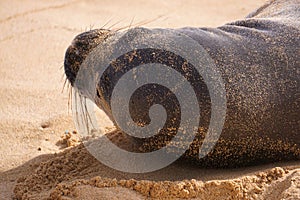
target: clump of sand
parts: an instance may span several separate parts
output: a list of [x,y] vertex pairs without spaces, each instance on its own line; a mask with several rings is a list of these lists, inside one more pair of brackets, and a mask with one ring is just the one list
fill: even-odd
[[[142,174],[128,174],[116,171],[103,165],[88,153],[83,144],[67,149],[45,162],[40,162],[32,174],[19,178],[18,182],[14,190],[16,198],[21,199],[88,199],[92,198],[96,199],[107,198],[116,199],[118,196],[123,197],[127,194],[138,199],[150,198],[159,199],[176,199],[189,198],[212,199],[299,199],[300,189],[300,169],[296,169],[281,167],[270,168],[247,175],[240,174],[238,177],[231,179],[222,178],[217,180],[211,180],[205,181],[196,175],[195,171],[188,168],[185,169],[185,165],[177,165],[170,169],[163,169],[156,173]],[[188,173],[190,172],[195,175],[195,179],[177,179],[172,179],[172,172],[174,177],[178,177],[179,173]],[[164,172],[169,173],[168,177],[163,177],[160,181],[158,176]]]
[[55,144],[62,147],[62,148],[69,147],[73,147],[78,145],[78,143],[79,145],[81,140],[79,134],[78,135],[76,131],[68,132],[70,131],[65,131],[65,132],[62,136],[61,134],[61,139]]

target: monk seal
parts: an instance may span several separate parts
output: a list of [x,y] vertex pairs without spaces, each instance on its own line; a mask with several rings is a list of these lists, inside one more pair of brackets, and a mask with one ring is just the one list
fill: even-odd
[[[221,134],[212,151],[202,158],[197,157],[198,151],[205,137],[211,115],[211,107],[210,96],[207,86],[201,81],[201,77],[197,78],[191,66],[185,65],[183,60],[170,52],[148,50],[146,51],[133,51],[122,57],[118,66],[105,71],[105,75],[97,84],[96,97],[86,96],[92,100],[112,118],[111,104],[110,100],[115,84],[124,74],[125,68],[133,63],[161,62],[167,65],[177,66],[178,72],[186,66],[194,79],[194,85],[201,110],[201,121],[198,128],[198,133],[181,159],[204,167],[238,167],[285,160],[300,160],[300,65],[299,50],[300,42],[299,38],[300,32],[300,4],[298,0],[272,0],[250,14],[246,18],[215,28],[199,28],[189,27],[173,29],[174,32],[190,37],[204,48],[221,74],[226,89],[226,116]],[[149,125],[150,121],[148,112],[150,107],[155,104],[161,104],[167,111],[167,120],[162,130],[156,135],[150,138],[135,138],[126,134],[122,137],[130,137],[139,148],[126,149],[135,152],[148,152],[156,150],[170,141],[176,132],[178,125],[176,119],[180,118],[180,106],[174,95],[166,87],[152,84],[138,89],[131,98],[129,108],[132,119],[141,126]],[[118,32],[102,29],[97,29],[82,33],[76,37],[66,51],[64,65],[65,75],[73,87],[81,65],[89,54],[99,45],[113,37]],[[129,31],[137,35],[150,29],[133,28]],[[84,97],[87,91],[80,91]]]

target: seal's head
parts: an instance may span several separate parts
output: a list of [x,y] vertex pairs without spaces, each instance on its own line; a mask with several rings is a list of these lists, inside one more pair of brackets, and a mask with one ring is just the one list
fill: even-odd
[[73,87],[76,77],[76,76],[79,70],[80,66],[90,52],[98,45],[102,42],[112,33],[110,30],[102,29],[94,29],[96,30],[91,30],[80,34],[76,36],[73,40],[71,45],[68,48],[65,54],[64,64],[64,68],[65,72],[67,78]]

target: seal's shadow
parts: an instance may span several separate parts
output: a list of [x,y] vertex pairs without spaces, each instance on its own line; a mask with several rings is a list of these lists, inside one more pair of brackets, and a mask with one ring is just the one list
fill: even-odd
[[190,163],[186,163],[184,160],[180,159],[174,163],[162,169],[148,173],[127,173],[115,170],[104,165],[90,154],[83,144],[79,145],[65,150],[65,151],[55,154],[49,154],[38,156],[18,167],[2,173],[0,175],[1,179],[8,179],[12,181],[20,182],[24,181],[28,177],[31,179],[35,177],[44,178],[46,180],[49,173],[55,173],[55,176],[60,178],[55,180],[55,185],[65,181],[79,179],[88,179],[97,176],[104,178],[110,178],[120,180],[136,179],[137,180],[164,181],[178,181],[194,179],[203,181],[233,179],[248,174],[266,170],[274,167],[299,165],[299,163],[293,163],[289,162],[281,163],[274,163],[266,165],[256,166],[244,168],[226,169],[216,169],[200,168]]

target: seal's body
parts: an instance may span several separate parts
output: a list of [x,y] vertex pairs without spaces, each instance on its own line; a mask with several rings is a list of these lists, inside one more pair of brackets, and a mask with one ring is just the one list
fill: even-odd
[[[300,159],[300,39],[300,2],[296,0],[279,0],[270,2],[251,14],[247,18],[216,28],[183,28],[174,30],[180,34],[185,34],[197,42],[206,50],[221,74],[226,90],[227,108],[224,126],[220,137],[215,147],[206,157],[199,159],[197,150],[205,137],[210,117],[210,102],[205,100],[200,104],[202,121],[199,125],[199,132],[190,148],[183,157],[193,160],[202,165],[222,167],[229,166],[242,166],[252,164],[283,160]],[[67,51],[65,59],[65,73],[73,86],[81,64],[92,49],[115,33],[105,30],[94,30],[77,36]],[[176,102],[161,100],[148,102],[140,99],[150,91],[154,91],[156,96],[169,94],[164,88],[155,87],[149,88],[141,88],[142,92],[138,95],[133,96],[131,100],[131,116],[138,123],[144,125],[149,123],[148,110],[154,103],[160,103],[166,108],[169,119],[173,119],[175,114],[180,114],[176,106],[170,106],[171,102],[177,106]],[[111,82],[115,81],[117,72],[110,71],[106,77],[106,81],[99,81],[97,89],[97,96],[92,100],[112,118],[110,99],[112,87],[106,87]],[[176,122],[168,121],[164,130],[151,139],[133,139],[143,147],[148,147],[138,151],[150,151],[165,143],[173,137],[172,127],[177,127]],[[208,88],[197,86],[199,95],[205,99],[209,99]],[[146,60],[151,60],[146,54],[138,58]],[[86,91],[82,91],[83,96]]]

